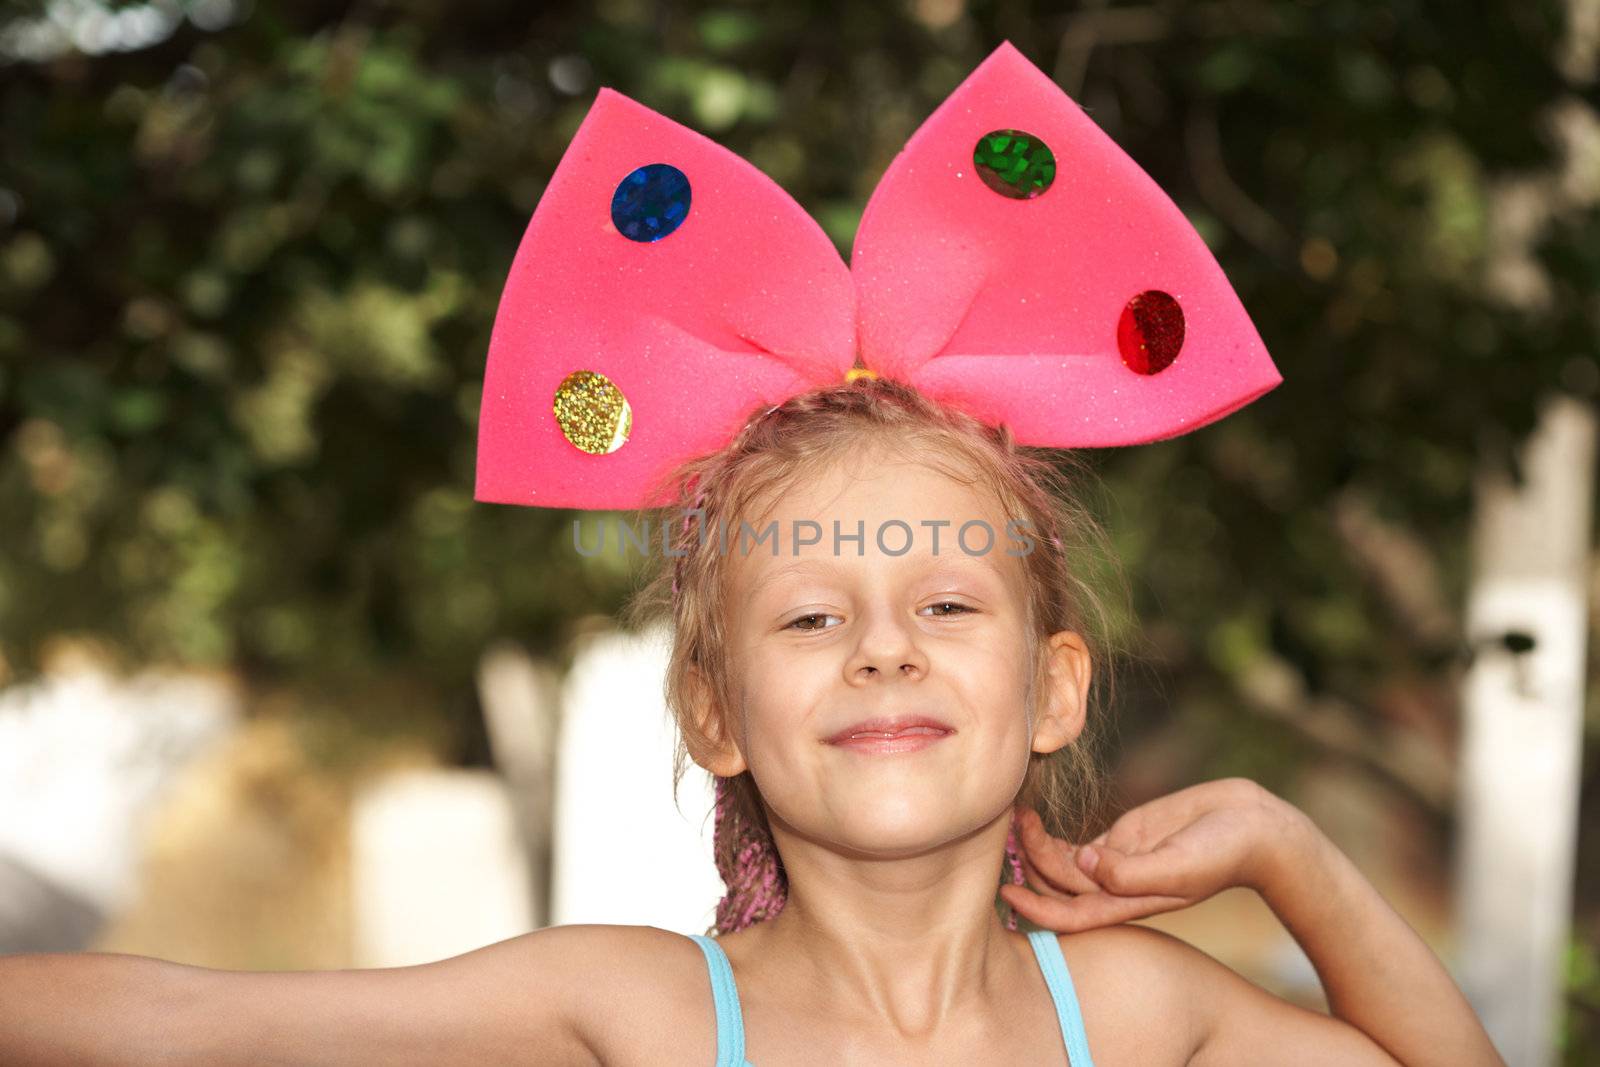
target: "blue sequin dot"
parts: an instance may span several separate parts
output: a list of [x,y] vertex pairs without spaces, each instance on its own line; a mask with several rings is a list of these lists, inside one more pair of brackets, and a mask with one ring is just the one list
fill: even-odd
[[691,199],[690,185],[686,175],[676,167],[665,163],[653,163],[635,169],[619,183],[613,196],[611,212],[614,226],[623,236],[638,242],[654,242],[674,232],[687,216]]

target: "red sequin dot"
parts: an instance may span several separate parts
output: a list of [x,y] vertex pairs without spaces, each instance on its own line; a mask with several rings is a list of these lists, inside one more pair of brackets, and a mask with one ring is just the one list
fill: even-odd
[[1182,310],[1175,298],[1161,290],[1148,290],[1135,295],[1125,307],[1120,317],[1117,330],[1118,346],[1125,365],[1141,374],[1154,375],[1169,366],[1178,355],[1184,340],[1185,322]]

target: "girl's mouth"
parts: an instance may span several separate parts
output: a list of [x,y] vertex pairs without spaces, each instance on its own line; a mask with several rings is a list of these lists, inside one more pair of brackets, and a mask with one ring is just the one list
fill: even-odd
[[853,729],[829,739],[829,743],[835,746],[872,754],[888,754],[917,751],[926,748],[954,732],[947,728],[929,725],[912,725],[887,730]]

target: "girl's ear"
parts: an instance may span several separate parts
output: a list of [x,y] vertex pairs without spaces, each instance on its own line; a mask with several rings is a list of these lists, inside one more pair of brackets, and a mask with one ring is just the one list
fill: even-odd
[[716,698],[714,689],[699,668],[690,666],[687,676],[691,697],[690,714],[695,732],[688,744],[690,755],[698,765],[721,777],[733,777],[748,769],[737,743],[728,727],[728,717]]
[[1040,698],[1041,704],[1032,744],[1032,751],[1043,753],[1053,752],[1075,740],[1084,727],[1092,668],[1087,644],[1077,632],[1061,631],[1050,636],[1045,649],[1047,677]]

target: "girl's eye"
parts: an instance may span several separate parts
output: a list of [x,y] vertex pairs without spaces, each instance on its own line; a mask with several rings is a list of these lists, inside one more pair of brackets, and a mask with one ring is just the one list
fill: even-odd
[[[813,620],[838,618],[829,614],[823,613],[814,613],[799,617],[788,624],[786,628],[799,630],[803,632],[815,632],[832,627],[825,626],[809,625]],[[958,602],[941,602],[928,606],[935,609],[942,608],[956,609],[952,611],[935,612],[934,617],[950,617],[960,614],[970,614],[975,610]]]
[[797,618],[790,623],[787,628],[809,632],[829,628],[824,626],[804,626],[798,625],[812,620],[833,618],[837,617],[822,613],[814,613]]

